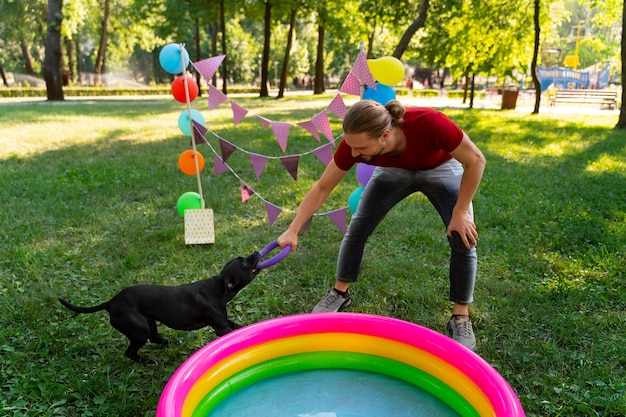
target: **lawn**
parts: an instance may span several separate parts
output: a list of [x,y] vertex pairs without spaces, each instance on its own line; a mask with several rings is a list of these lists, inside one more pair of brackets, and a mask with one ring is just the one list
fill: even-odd
[[[189,138],[181,134],[176,120],[185,107],[173,100],[108,100],[0,105],[0,223],[0,411],[7,416],[152,416],[167,379],[189,355],[216,337],[210,328],[188,333],[165,329],[161,332],[174,342],[166,347],[148,345],[141,350],[160,365],[137,365],[122,355],[128,341],[109,326],[107,313],[76,316],[55,301],[60,295],[81,306],[101,303],[125,286],[138,283],[181,284],[216,274],[230,258],[257,250],[278,237],[290,221],[299,201],[324,168],[310,151],[329,141],[322,136],[319,142],[300,127],[292,126],[286,154],[300,156],[296,182],[275,157],[284,156],[270,132],[254,116],[292,123],[305,121],[324,109],[333,97],[292,97],[282,101],[248,98],[234,99],[250,112],[236,127],[228,104],[208,112],[204,98],[192,104],[206,117],[209,144],[218,151],[217,134],[239,148],[227,161],[232,170],[213,176],[213,155],[208,144],[197,145],[207,160],[201,183],[207,206],[215,211],[215,244],[185,246],[183,221],[175,207],[180,194],[197,190],[196,178],[183,175],[176,164],[180,153],[189,148]],[[482,149],[489,163],[474,202],[480,236],[478,281],[472,313],[481,356],[496,367],[516,390],[528,416],[626,416],[626,163],[626,133],[614,130],[616,115],[529,115],[513,111],[443,109]],[[391,316],[444,332],[449,315],[447,264],[448,249],[442,225],[431,205],[419,194],[397,205],[369,241],[360,281],[351,288],[355,302],[351,311]],[[349,175],[321,210],[296,252],[264,272],[228,306],[232,317],[244,324],[309,311],[332,284],[337,251],[343,235],[325,213],[345,207],[352,191],[359,185],[355,175]],[[271,156],[258,180],[249,159],[248,152]],[[284,210],[270,227],[266,201]],[[241,183],[249,185],[259,194],[242,203]],[[335,136],[340,133],[340,119],[329,116]]]

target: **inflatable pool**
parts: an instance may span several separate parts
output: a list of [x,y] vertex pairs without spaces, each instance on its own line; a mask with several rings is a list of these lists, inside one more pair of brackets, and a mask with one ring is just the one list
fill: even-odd
[[[411,323],[386,317],[354,313],[320,313],[288,316],[253,324],[221,337],[196,352],[178,368],[168,382],[161,396],[156,413],[157,417],[207,417],[231,397],[248,387],[303,372],[310,378],[329,378],[312,371],[342,370],[389,377],[423,391],[461,416],[492,417],[524,417],[524,411],[517,397],[505,379],[481,357],[444,335]],[[279,411],[274,415],[331,416],[349,415],[324,408],[323,398],[319,396],[311,401],[299,401],[302,409],[284,414]],[[360,378],[361,384],[368,384],[368,378]],[[287,378],[285,384],[292,384]]]

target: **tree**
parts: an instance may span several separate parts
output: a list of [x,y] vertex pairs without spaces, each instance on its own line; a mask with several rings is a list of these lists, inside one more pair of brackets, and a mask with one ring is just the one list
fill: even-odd
[[[624,30],[626,27],[626,2],[624,0],[622,10],[622,26],[621,49],[621,64],[622,86],[624,82],[624,75],[626,72],[626,34]],[[626,104],[625,102],[626,96],[622,87],[622,93],[620,113],[616,128],[621,129],[626,129]]]
[[403,34],[392,54],[393,57],[400,59],[408,47],[410,42],[412,38],[418,30],[425,26],[426,21],[429,7],[429,0],[421,0],[419,8],[417,17],[409,26]]
[[110,0],[104,0],[103,7],[103,15],[101,23],[101,28],[99,44],[95,65],[96,84],[99,85],[101,84],[101,77],[104,70],[105,65],[107,48],[108,38],[109,24],[111,15],[110,10]]
[[293,40],[295,24],[298,9],[298,5],[294,3],[290,14],[288,35],[287,39],[287,43],[283,60],[281,73],[279,90],[277,98],[284,98],[284,92],[286,87],[290,56]]
[[48,9],[47,28],[45,48],[45,56],[43,66],[43,73],[46,84],[48,100],[60,101],[64,101],[63,88],[63,82],[61,65],[62,61],[61,36],[62,12],[63,0],[48,0]]
[[541,101],[541,84],[537,74],[537,66],[540,44],[540,6],[541,0],[534,0],[534,10],[533,14],[534,30],[534,43],[533,56],[531,66],[531,74],[535,91],[535,103],[533,113],[538,115]]

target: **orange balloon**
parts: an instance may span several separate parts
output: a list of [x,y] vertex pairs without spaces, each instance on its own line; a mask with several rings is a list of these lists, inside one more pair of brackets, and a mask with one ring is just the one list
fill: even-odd
[[[194,150],[188,150],[183,152],[180,156],[178,160],[178,165],[180,169],[184,174],[192,176],[197,174],[196,165],[194,157]],[[203,155],[196,151],[195,153],[197,156],[198,170],[202,171],[204,167],[204,160]]]
[[[187,103],[187,98],[185,92],[184,80],[183,76],[179,76],[172,82],[171,87],[172,94],[175,100],[181,103]],[[187,76],[187,84],[189,92],[189,101],[191,102],[195,100],[199,94],[199,90],[198,86],[192,77]]]

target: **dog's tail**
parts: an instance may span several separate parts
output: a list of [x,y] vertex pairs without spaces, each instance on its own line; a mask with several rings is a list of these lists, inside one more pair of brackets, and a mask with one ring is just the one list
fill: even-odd
[[91,313],[99,311],[108,309],[110,301],[91,307],[82,307],[74,305],[63,299],[59,297],[59,302],[67,308],[75,312],[80,313]]

